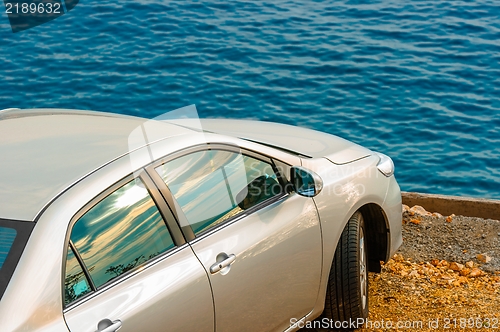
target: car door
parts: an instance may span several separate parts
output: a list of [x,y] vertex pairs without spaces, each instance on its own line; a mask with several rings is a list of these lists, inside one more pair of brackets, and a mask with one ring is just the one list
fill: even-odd
[[153,332],[176,331],[214,331],[214,311],[211,290],[206,272],[189,246],[179,237],[180,231],[161,196],[154,188],[150,180],[144,172],[139,178],[128,177],[101,194],[76,215],[69,228],[64,281],[64,317],[71,332],[117,331],[126,332],[148,331]]
[[175,211],[192,248],[208,273],[213,292],[216,314],[216,331],[282,331],[290,326],[290,319],[304,317],[314,308],[319,288],[322,256],[320,226],[317,211],[312,200],[284,190],[285,180],[277,170],[271,159],[248,151],[241,152],[229,147],[212,145],[212,149],[204,149],[172,157],[147,169]]

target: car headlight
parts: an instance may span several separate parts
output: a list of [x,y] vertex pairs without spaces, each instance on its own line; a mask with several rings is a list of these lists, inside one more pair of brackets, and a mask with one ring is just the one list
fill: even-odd
[[389,177],[394,174],[394,168],[395,170],[394,164],[391,158],[384,154],[380,153],[376,153],[380,158],[380,159],[377,165],[378,170],[387,177]]

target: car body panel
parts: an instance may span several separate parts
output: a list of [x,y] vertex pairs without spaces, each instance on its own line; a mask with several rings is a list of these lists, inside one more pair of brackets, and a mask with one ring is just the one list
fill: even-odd
[[310,129],[270,122],[245,120],[219,119],[202,119],[200,120],[185,120],[167,121],[190,127],[200,127],[204,130],[216,133],[240,138],[274,146],[299,153],[313,158],[324,157],[336,164],[344,164],[368,156],[373,153],[368,149],[356,144],[336,136]]
[[266,207],[240,219],[206,237],[194,240],[191,246],[208,272],[215,262],[219,253],[237,256],[226,275],[219,273],[209,275],[212,287],[216,312],[216,326],[218,332],[245,331],[253,332],[282,331],[288,328],[290,315],[302,317],[311,311],[316,300],[320,282],[322,261],[321,234],[317,212],[313,200],[293,193]]
[[384,202],[382,206],[383,211],[387,214],[387,219],[390,223],[389,227],[390,229],[390,248],[387,256],[386,261],[391,257],[392,257],[403,242],[402,233],[402,214],[399,210],[402,205],[402,199],[401,195],[400,188],[394,176],[390,176],[389,181],[390,181]]

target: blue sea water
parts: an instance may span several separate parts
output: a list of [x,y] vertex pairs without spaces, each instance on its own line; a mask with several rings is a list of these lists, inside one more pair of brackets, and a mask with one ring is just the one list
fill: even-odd
[[12,33],[5,13],[0,14],[0,109],[10,107],[53,107],[87,109],[151,117],[190,104],[196,104],[201,117],[248,118],[275,121],[308,127],[335,134],[391,156],[395,160],[397,177],[403,190],[493,198],[500,198],[500,23],[500,1],[430,1],[426,0],[336,1],[277,0],[273,1],[161,1],[154,0],[90,1],[82,0],[71,12],[51,22],[16,34]]

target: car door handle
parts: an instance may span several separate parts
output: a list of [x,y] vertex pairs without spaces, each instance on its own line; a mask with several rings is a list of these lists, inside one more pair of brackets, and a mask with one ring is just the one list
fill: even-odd
[[108,319],[102,319],[98,324],[98,326],[96,332],[114,332],[119,330],[122,326],[122,322],[119,320],[112,321]]
[[223,260],[219,262],[217,262],[210,267],[210,270],[211,274],[214,274],[227,267],[233,263],[235,261],[236,257],[234,254],[232,254],[228,256]]

